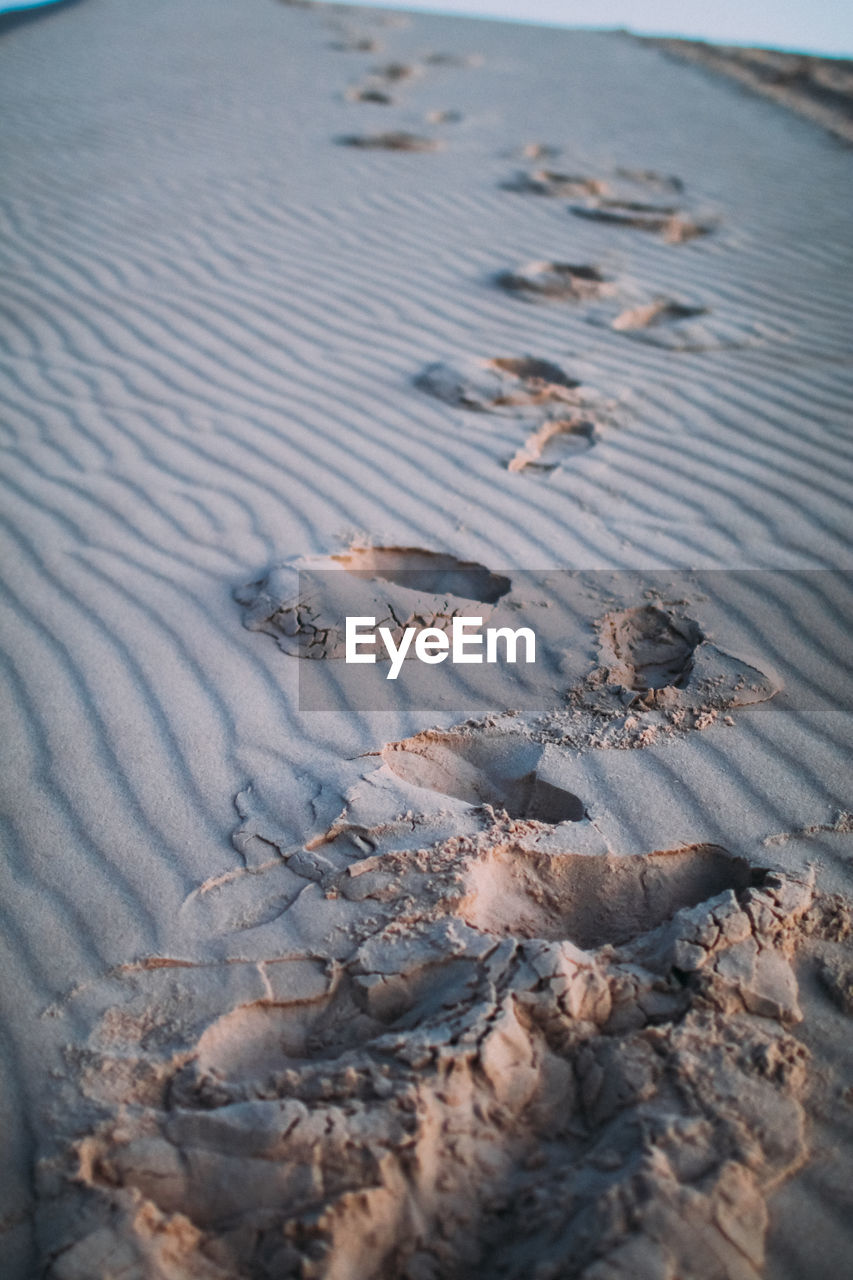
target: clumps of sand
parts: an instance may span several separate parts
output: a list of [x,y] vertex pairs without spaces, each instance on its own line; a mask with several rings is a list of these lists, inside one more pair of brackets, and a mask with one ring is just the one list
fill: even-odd
[[604,862],[567,853],[535,858],[500,825],[490,832],[372,861],[372,873],[400,886],[398,896],[371,925],[353,902],[353,948],[293,998],[265,964],[266,991],[207,1017],[193,984],[217,982],[217,974],[179,970],[166,1024],[140,1042],[139,1021],[111,1011],[93,1037],[85,1066],[85,1093],[100,1106],[100,1122],[73,1147],[68,1162],[40,1170],[53,1195],[56,1237],[46,1273],[52,1280],[87,1280],[120,1267],[127,1278],[222,1280],[226,1277],[421,1280],[460,1275],[607,1280],[657,1276],[736,1280],[760,1275],[770,1190],[807,1157],[801,1102],[807,1053],[786,1031],[800,1018],[791,954],[813,894],[807,881],[754,871],[724,850],[705,847]]
[[769,700],[781,687],[772,677],[718,647],[705,637],[697,623],[679,610],[651,603],[608,613],[597,622],[600,664],[567,694],[567,705],[544,717],[537,727],[546,737],[578,748],[643,747],[671,735],[708,727],[735,708]]
[[483,616],[510,590],[510,579],[474,562],[462,561],[451,555],[419,548],[354,545],[339,554],[299,558],[271,568],[263,577],[235,590],[235,600],[244,606],[243,621],[247,629],[271,634],[285,653],[306,658],[343,658],[345,654],[344,619],[348,616],[375,616],[377,626],[387,626],[397,644],[408,626],[431,627],[449,631],[454,616],[470,614],[473,601]]

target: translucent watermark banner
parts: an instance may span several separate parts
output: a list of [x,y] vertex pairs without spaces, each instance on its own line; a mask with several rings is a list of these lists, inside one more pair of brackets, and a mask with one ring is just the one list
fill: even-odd
[[590,714],[677,718],[727,715],[732,708],[773,698],[793,679],[848,707],[851,702],[850,634],[853,627],[853,576],[849,571],[815,570],[582,571],[493,569],[445,556],[394,550],[340,566],[276,571],[260,583],[246,613],[248,625],[270,633],[298,667],[299,710],[381,712],[405,707],[449,711],[464,719],[510,710],[529,715],[562,706],[585,707]]

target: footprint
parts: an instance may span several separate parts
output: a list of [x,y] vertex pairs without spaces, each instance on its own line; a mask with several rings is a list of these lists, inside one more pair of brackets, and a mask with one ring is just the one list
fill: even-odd
[[366,36],[354,36],[350,38],[332,42],[330,47],[338,51],[349,52],[367,52],[376,53],[382,51],[382,45],[380,41],[372,37]]
[[660,235],[668,243],[680,243],[709,234],[716,228],[712,221],[698,221],[687,215],[679,207],[672,205],[649,204],[638,201],[602,198],[598,203],[591,205],[572,205],[571,212],[577,216],[617,226],[641,230]]
[[700,306],[690,306],[668,299],[662,298],[650,303],[628,309],[620,313],[612,322],[611,327],[618,331],[627,331],[676,324],[708,314],[710,309]]
[[366,84],[354,87],[347,91],[346,96],[349,101],[372,103],[382,105],[393,105],[395,101],[394,97],[385,89],[377,85]]
[[426,56],[423,60],[426,64],[459,68],[470,68],[482,66],[485,60],[482,55],[478,54],[461,55],[441,52],[434,52]]
[[600,631],[600,647],[611,681],[633,691],[644,693],[669,687],[683,689],[693,668],[694,655],[704,637],[697,623],[690,619],[650,605],[609,614],[603,620]]
[[607,313],[604,307],[588,312],[586,318],[590,323],[610,328],[630,339],[675,351],[698,352],[721,350],[738,350],[772,342],[777,344],[791,341],[792,331],[781,326],[770,326],[744,311],[724,306],[713,310],[698,303],[687,303],[667,297],[659,297],[633,304],[615,315]]
[[416,78],[421,74],[418,68],[412,64],[396,62],[392,62],[373,69],[373,75],[377,78],[390,83],[399,83]]
[[607,613],[597,624],[600,665],[568,691],[567,706],[546,714],[536,728],[547,739],[580,750],[612,748],[645,748],[670,736],[708,728],[729,710],[770,700],[781,688],[781,681],[718,647],[704,635],[698,623],[681,612],[658,605],[648,604]]
[[502,185],[503,189],[523,193],[554,197],[605,196],[611,189],[606,181],[581,175],[558,172],[546,169],[540,169],[532,172],[521,171],[512,179]]
[[[165,1028],[162,988],[119,993],[72,1066],[76,1085],[99,1108],[83,1141],[68,1125],[57,1133],[71,1176],[55,1180],[58,1222],[50,1280],[81,1280],[103,1272],[98,1259],[128,1259],[133,1274],[196,1275],[403,1277],[530,1274],[530,1260],[546,1259],[551,1276],[626,1277],[671,1274],[702,1280],[759,1274],[764,1248],[768,1195],[808,1155],[802,1099],[808,1087],[807,1054],[784,1027],[800,1018],[792,959],[811,886],[779,874],[758,875],[722,848],[705,845],[634,859],[531,855],[497,831],[484,846],[440,847],[400,859],[399,874],[443,885],[443,908],[414,897],[385,925],[354,919],[348,958],[288,984],[277,961],[197,967],[170,981]],[[583,951],[567,933],[603,948]],[[479,1250],[472,1265],[472,1224]]]
[[398,777],[408,784],[456,798],[474,806],[488,805],[497,810],[505,810],[511,818],[530,819],[550,824],[584,821],[586,813],[583,801],[552,777],[543,776],[544,747],[523,735],[507,733],[481,734],[426,731],[411,738],[386,745],[381,752],[383,763]]
[[445,145],[442,141],[402,131],[395,131],[369,135],[346,135],[338,138],[339,144],[365,149],[380,149],[405,152],[428,152],[440,150]]
[[429,124],[454,123],[460,123],[464,118],[461,112],[451,109],[436,109],[427,113],[425,118]]
[[455,362],[437,362],[427,367],[414,381],[419,388],[450,404],[476,411],[488,412],[547,405],[554,402],[578,404],[580,382],[571,378],[556,364],[543,359],[525,356],[520,358],[498,357],[490,359],[461,359]]
[[508,844],[496,846],[485,859],[474,863],[466,877],[466,895],[458,911],[467,923],[497,935],[571,942],[585,950],[627,942],[660,926],[678,911],[695,906],[726,891],[740,892],[759,881],[748,862],[717,846],[705,845],[638,856],[595,856],[567,853],[543,855]]
[[554,444],[559,444],[565,454],[572,456],[590,449],[595,442],[595,424],[587,419],[577,416],[576,418],[548,419],[529,435],[507,464],[507,469],[512,472],[519,472],[527,469],[551,472],[559,466],[559,461],[548,463],[542,460],[545,452],[552,452]]
[[383,1024],[365,1014],[354,999],[350,982],[340,982],[328,995],[299,1003],[283,1004],[259,1003],[237,1007],[211,1024],[200,1037],[190,1075],[193,1081],[206,1077],[213,1077],[224,1083],[248,1079],[261,1080],[270,1073],[313,1061],[332,1061],[356,1046],[364,1044],[385,1030]]
[[548,261],[535,261],[498,275],[497,283],[509,291],[533,298],[585,300],[607,297],[615,291],[615,284],[595,266]]
[[244,606],[243,623],[246,628],[271,634],[284,652],[295,656],[320,659],[341,658],[345,655],[344,619],[348,616],[375,616],[377,626],[388,626],[397,643],[404,628],[413,625],[449,630],[455,615],[470,615],[473,601],[483,618],[510,589],[511,580],[475,562],[462,561],[451,555],[418,548],[396,547],[352,547],[339,555],[306,557],[273,567],[264,577],[235,591],[235,600]]
[[529,142],[522,145],[516,153],[510,153],[522,159],[531,160],[548,160],[557,158],[561,152],[560,148],[552,145],[538,142]]

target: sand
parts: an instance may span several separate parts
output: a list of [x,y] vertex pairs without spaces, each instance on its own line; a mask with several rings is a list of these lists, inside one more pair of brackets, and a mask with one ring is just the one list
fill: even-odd
[[[3,812],[0,1258],[11,1280],[536,1277],[804,1280],[846,1273],[853,1242],[851,675],[850,154],[837,135],[630,37],[257,0],[85,0],[0,26],[3,253]],[[535,670],[406,671],[356,688],[341,677],[340,600],[358,599],[395,632],[426,623],[445,636],[472,609],[496,627],[534,619],[545,655]]]

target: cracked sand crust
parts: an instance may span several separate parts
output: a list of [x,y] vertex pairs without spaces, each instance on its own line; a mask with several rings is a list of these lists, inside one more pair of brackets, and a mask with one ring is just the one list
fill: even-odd
[[[530,856],[500,824],[487,834],[353,864],[345,878],[366,880],[380,899],[382,877],[398,886],[397,902],[373,928],[358,927],[349,958],[320,970],[315,995],[295,1002],[272,990],[211,1020],[189,1039],[176,1028],[140,1050],[139,1026],[113,1012],[93,1037],[84,1089],[101,1107],[102,1122],[74,1148],[75,1190],[57,1181],[55,1193],[82,1199],[84,1231],[52,1261],[50,1280],[88,1280],[95,1274],[209,1280],[235,1276],[424,1279],[455,1276],[618,1277],[754,1277],[762,1267],[767,1192],[806,1158],[801,1095],[807,1053],[786,1031],[801,1018],[791,956],[813,896],[810,883],[776,873],[752,874],[724,851],[677,851],[637,860]],[[626,927],[617,887],[624,876],[658,880],[636,895],[650,906]],[[612,913],[600,919],[592,944],[582,948],[568,935],[614,892]],[[520,878],[513,891],[489,892],[499,863]],[[692,900],[665,868],[667,860],[693,878]],[[583,900],[583,863],[598,880]],[[694,902],[703,885],[720,891]],[[513,893],[528,903],[508,912]]]

